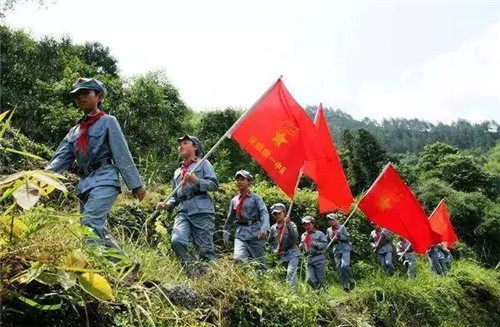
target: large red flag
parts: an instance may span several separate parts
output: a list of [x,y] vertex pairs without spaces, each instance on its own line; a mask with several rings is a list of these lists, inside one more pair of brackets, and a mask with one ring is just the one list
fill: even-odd
[[326,157],[325,149],[317,141],[317,132],[314,124],[302,107],[296,102],[285,87],[282,81],[279,79],[259,101],[258,101],[243,120],[234,130],[231,137],[247,152],[257,161],[275,182],[291,199],[294,195],[297,179],[306,159],[313,160]]
[[320,159],[313,161],[306,161],[304,168],[304,174],[312,179],[316,183],[318,190],[318,203],[320,213],[323,213],[340,209],[347,213],[353,201],[353,197],[337,152],[326,121],[321,103],[316,114],[315,122],[318,132],[318,142],[323,142],[328,157],[324,159]]
[[452,248],[454,243],[458,241],[458,238],[455,232],[451,223],[450,216],[445,203],[444,198],[434,210],[429,219],[429,222],[432,230],[440,236],[440,240],[447,242],[446,246]]
[[399,176],[393,166],[389,162],[377,179],[363,197],[359,204],[360,208],[369,220],[402,236],[412,243],[414,250],[418,253],[425,253],[428,248],[438,242],[437,235],[432,231],[426,214],[416,197]]

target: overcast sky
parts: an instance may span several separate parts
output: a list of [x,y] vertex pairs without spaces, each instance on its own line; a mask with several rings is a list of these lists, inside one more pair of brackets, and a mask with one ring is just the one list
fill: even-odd
[[75,42],[98,41],[106,45],[118,60],[121,73],[126,76],[145,73],[150,70],[164,70],[171,81],[179,90],[184,101],[196,111],[230,106],[245,107],[251,106],[279,75],[283,75],[285,84],[302,106],[322,103],[328,107],[340,108],[356,118],[368,117],[377,119],[393,117],[418,118],[433,121],[449,122],[460,117],[474,121],[494,119],[500,123],[500,1],[380,1],[376,2],[332,1],[198,1],[58,0],[54,4],[41,9],[34,5],[18,5],[4,20],[10,27],[23,28],[35,37],[70,35]]

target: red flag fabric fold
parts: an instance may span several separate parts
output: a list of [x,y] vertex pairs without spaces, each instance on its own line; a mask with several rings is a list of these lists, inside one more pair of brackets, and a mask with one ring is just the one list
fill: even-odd
[[412,243],[415,252],[423,254],[431,246],[439,242],[438,237],[431,229],[427,216],[424,210],[416,197],[409,188],[398,175],[394,167],[389,162],[377,179],[363,197],[359,204],[359,207],[369,220],[405,238]]
[[304,174],[312,179],[316,183],[318,191],[318,205],[320,213],[330,212],[340,209],[345,212],[348,213],[353,200],[352,194],[342,166],[325,117],[321,103],[316,114],[315,122],[318,133],[318,142],[323,144],[327,154],[327,158],[310,161],[306,161],[304,168]]
[[280,78],[276,83],[254,106],[245,118],[233,131],[231,137],[248,153],[256,160],[275,182],[291,199],[294,195],[297,179],[306,159],[313,160],[326,157],[325,149],[317,142],[317,132],[314,124],[302,107],[296,102],[285,87]]
[[458,238],[455,232],[451,223],[450,216],[448,211],[444,200],[442,200],[435,209],[429,218],[429,222],[432,230],[440,236],[440,240],[446,242],[446,246],[452,248],[454,243],[458,241]]

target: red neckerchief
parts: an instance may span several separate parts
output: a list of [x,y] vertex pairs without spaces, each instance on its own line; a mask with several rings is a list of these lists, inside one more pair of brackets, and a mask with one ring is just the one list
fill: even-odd
[[194,160],[184,161],[181,165],[181,178],[183,179],[185,175],[188,171],[188,167],[190,166],[197,161],[197,160],[196,156]]
[[281,255],[282,253],[282,246],[283,240],[282,235],[284,231],[285,222],[284,224],[284,222],[280,225],[282,226],[278,225],[278,236],[277,234],[278,240],[278,244],[277,251],[278,255]]
[[247,190],[245,193],[239,195],[238,202],[235,208],[236,213],[238,218],[242,216],[241,215],[243,205],[243,201],[250,196],[250,191]]
[[88,156],[88,141],[87,132],[90,127],[105,114],[103,110],[99,110],[98,112],[93,115],[87,115],[79,121],[80,131],[80,135],[77,140],[75,148],[76,152],[83,153],[83,157],[86,159]]
[[306,250],[310,248],[312,242],[311,235],[315,231],[314,228],[311,232],[307,232],[307,230],[305,234],[306,234],[306,235],[303,242],[305,246]]

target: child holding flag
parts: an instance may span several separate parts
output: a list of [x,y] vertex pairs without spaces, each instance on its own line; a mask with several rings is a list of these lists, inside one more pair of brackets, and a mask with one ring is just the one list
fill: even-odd
[[315,289],[319,289],[326,288],[326,264],[325,251],[328,244],[327,239],[324,233],[315,229],[315,219],[309,215],[302,218],[302,225],[305,231],[302,235],[299,247],[305,253],[307,265],[307,282]]

